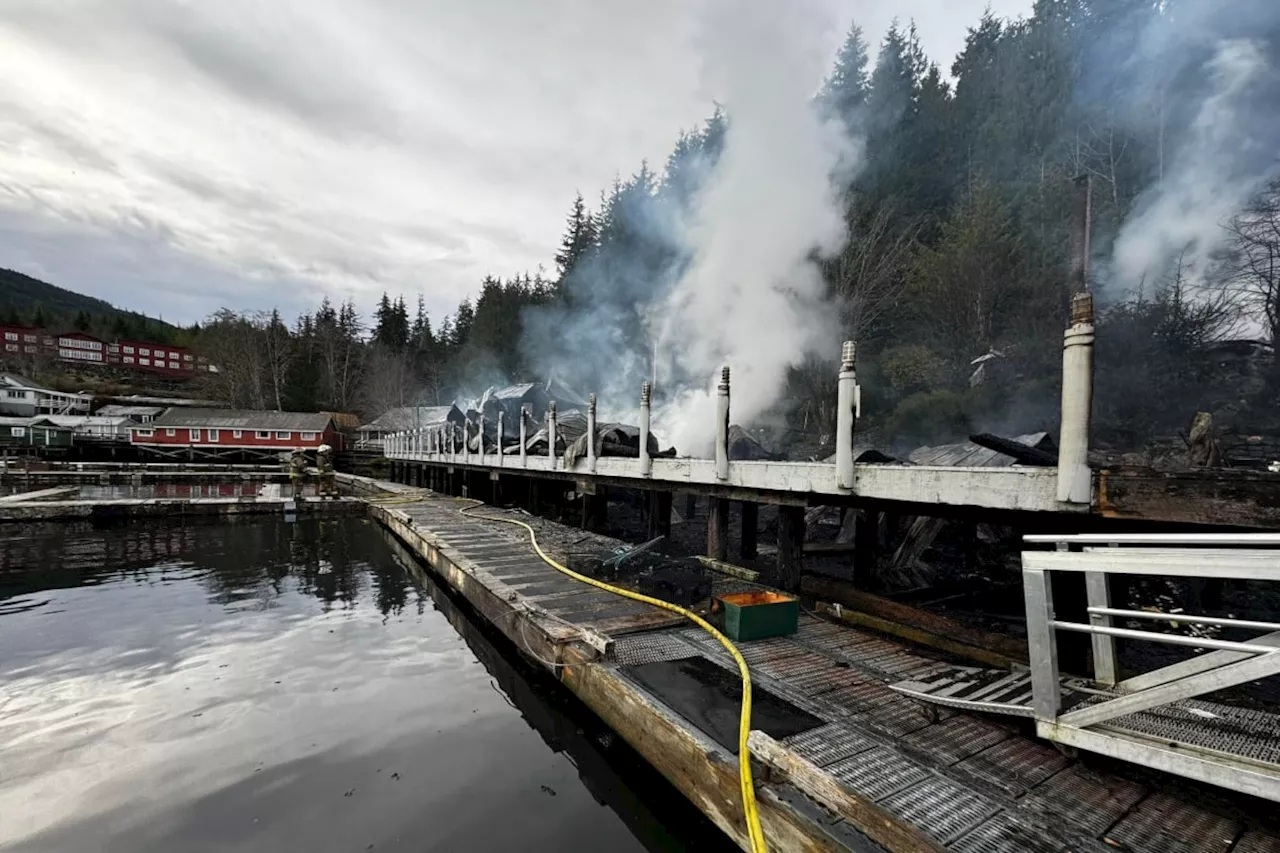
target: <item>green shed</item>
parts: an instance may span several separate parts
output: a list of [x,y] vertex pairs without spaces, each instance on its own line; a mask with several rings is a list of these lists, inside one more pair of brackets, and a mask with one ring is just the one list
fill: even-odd
[[69,427],[60,426],[43,417],[0,417],[0,447],[70,447],[73,443],[73,430]]

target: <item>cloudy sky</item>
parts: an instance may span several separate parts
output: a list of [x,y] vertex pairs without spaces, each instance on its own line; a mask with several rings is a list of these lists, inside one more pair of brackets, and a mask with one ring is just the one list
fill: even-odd
[[[485,276],[549,267],[575,189],[593,199],[618,171],[631,172],[645,158],[660,165],[679,130],[697,125],[718,95],[701,80],[701,0],[272,0],[0,0],[0,264],[170,321],[192,322],[223,306],[246,309],[279,307],[287,316],[314,306],[325,292],[337,300],[351,294],[365,312],[384,289],[413,301],[420,292],[437,319],[453,309]],[[833,53],[850,22],[857,20],[875,43],[894,16],[916,19],[926,51],[946,67],[987,4],[999,15],[1024,15],[1031,0],[813,0],[830,24],[827,42],[813,48]]]

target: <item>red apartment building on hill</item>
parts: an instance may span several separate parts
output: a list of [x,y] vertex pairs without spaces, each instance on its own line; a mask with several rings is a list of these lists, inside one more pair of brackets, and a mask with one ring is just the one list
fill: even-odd
[[125,339],[107,341],[83,332],[76,331],[55,335],[45,330],[22,326],[0,325],[0,356],[13,357],[46,354],[68,363],[109,366],[131,371],[139,371],[179,378],[211,369],[207,361],[182,347]]

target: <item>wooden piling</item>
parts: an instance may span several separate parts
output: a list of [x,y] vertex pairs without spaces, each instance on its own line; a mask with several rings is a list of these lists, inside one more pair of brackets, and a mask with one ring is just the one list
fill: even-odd
[[754,560],[758,553],[758,504],[748,501],[741,504],[741,529],[739,553],[742,560]]
[[668,491],[651,491],[647,493],[648,502],[647,519],[647,534],[650,539],[660,536],[669,536],[671,532],[672,493]]
[[729,499],[712,497],[709,502],[707,550],[707,556],[720,561],[727,561],[728,551]]
[[803,546],[805,535],[805,508],[801,506],[780,506],[778,520],[777,561],[775,583],[780,589],[789,592],[798,592],[800,588]]

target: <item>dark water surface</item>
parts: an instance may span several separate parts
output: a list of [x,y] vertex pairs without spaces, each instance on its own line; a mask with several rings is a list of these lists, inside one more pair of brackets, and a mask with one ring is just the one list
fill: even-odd
[[364,518],[293,522],[256,520],[95,530],[71,525],[0,528],[0,851],[550,851],[729,850],[724,837],[556,683],[519,661],[511,649],[430,582],[386,534]]

